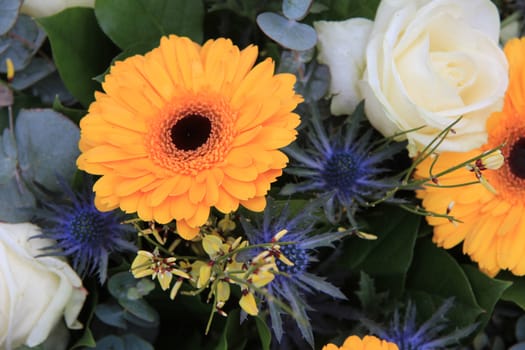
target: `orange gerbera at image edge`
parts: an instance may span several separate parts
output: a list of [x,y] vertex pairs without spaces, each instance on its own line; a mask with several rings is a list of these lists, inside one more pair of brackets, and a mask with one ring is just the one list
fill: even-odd
[[266,204],[265,195],[289,160],[280,149],[295,140],[300,119],[293,111],[303,99],[294,92],[295,76],[291,74],[274,74],[274,62],[269,58],[256,65],[258,47],[250,46],[241,50],[228,39],[209,40],[202,47],[185,37],[171,36],[162,38],[159,47],[144,55],[137,55],[114,64],[102,85],[104,92],[95,92],[95,101],[90,106],[88,113],[80,122],[81,134],[79,145],[81,153],[76,163],[81,170],[101,176],[94,185],[96,207],[103,212],[119,208],[128,213],[136,213],[140,219],[164,224],[176,219],[177,231],[184,239],[192,239],[198,234],[200,226],[206,223],[212,206],[224,213],[235,211],[240,204],[253,211],[262,211]]
[[[469,255],[473,261],[477,262],[480,269],[492,277],[504,268],[516,275],[525,275],[525,39],[511,39],[505,46],[504,50],[509,62],[509,85],[504,102],[503,110],[492,114],[487,124],[488,142],[482,148],[466,153],[442,153],[433,168],[435,174],[503,144],[501,151],[505,159],[503,166],[496,170],[484,169],[482,162],[478,165],[482,175],[494,190],[494,192],[481,184],[452,188],[428,187],[417,191],[417,196],[422,199],[422,203],[426,210],[440,214],[447,213],[460,222],[451,222],[445,218],[427,217],[427,222],[434,227],[433,240],[437,245],[448,249],[463,241],[463,252]],[[474,181],[474,173],[467,168],[463,168],[445,175],[438,180],[440,185],[448,185]],[[417,169],[416,176],[421,177],[428,176],[432,160],[427,158]]]
[[346,339],[341,347],[339,347],[333,344],[328,344],[323,347],[322,350],[398,350],[398,346],[396,344],[382,340],[374,336],[365,336],[361,339],[360,337],[353,335]]

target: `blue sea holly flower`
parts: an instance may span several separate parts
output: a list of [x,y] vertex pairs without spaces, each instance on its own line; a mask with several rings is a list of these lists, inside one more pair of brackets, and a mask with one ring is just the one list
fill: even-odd
[[326,131],[316,106],[310,108],[312,112],[303,132],[305,138],[286,148],[285,151],[293,160],[290,166],[283,171],[298,176],[302,181],[286,184],[280,194],[289,195],[305,191],[326,194],[323,206],[327,219],[334,224],[338,224],[345,215],[353,226],[357,226],[354,215],[359,207],[366,207],[372,202],[385,198],[388,192],[400,184],[397,178],[388,175],[389,169],[385,168],[385,162],[403,149],[405,145],[401,143],[388,143],[384,138],[379,142],[373,137],[373,127],[363,128],[363,104],[361,103],[356,109],[353,115],[340,125],[330,125],[330,131]]
[[362,323],[374,334],[383,339],[397,344],[400,350],[426,350],[449,349],[457,349],[460,340],[468,336],[474,332],[479,325],[476,323],[468,326],[451,332],[446,332],[450,325],[446,315],[453,305],[453,298],[448,298],[431,317],[420,325],[417,324],[417,316],[416,307],[409,301],[407,305],[403,317],[397,308],[392,319],[386,328],[369,320],[362,320]]
[[[291,215],[290,202],[280,206],[269,198],[268,203],[264,211],[262,222],[253,222],[243,218],[241,222],[250,244],[259,244],[275,242],[277,233],[279,242],[294,242],[290,244],[280,244],[280,251],[288,260],[287,264],[280,259],[276,259],[276,264],[279,270],[274,279],[267,286],[267,294],[260,296],[265,300],[270,316],[271,326],[277,340],[281,340],[284,332],[282,315],[286,312],[275,299],[279,300],[290,307],[292,311],[301,334],[313,348],[314,342],[312,329],[307,312],[314,311],[306,302],[306,295],[316,293],[323,293],[339,299],[346,299],[345,295],[336,287],[322,278],[308,271],[312,264],[316,260],[316,249],[322,247],[333,247],[333,243],[341,239],[344,235],[338,232],[315,234],[314,225],[317,216],[315,211],[320,207],[317,200],[303,207],[297,215]],[[261,250],[253,250],[252,254],[257,255]]]
[[106,281],[109,255],[113,252],[132,251],[138,250],[127,238],[133,230],[132,225],[122,224],[125,215],[119,211],[101,212],[94,206],[94,194],[92,190],[91,180],[86,180],[82,191],[74,192],[64,181],[60,180],[64,193],[63,199],[46,202],[42,203],[42,208],[38,211],[36,220],[42,229],[42,234],[34,237],[44,237],[56,241],[56,245],[43,248],[45,252],[42,256],[57,255],[69,257],[73,267],[81,277],[97,274],[101,285]]

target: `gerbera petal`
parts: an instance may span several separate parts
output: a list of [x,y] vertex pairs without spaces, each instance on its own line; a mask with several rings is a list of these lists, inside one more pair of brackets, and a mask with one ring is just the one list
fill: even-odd
[[266,205],[266,198],[263,196],[258,196],[260,197],[255,197],[248,200],[243,200],[239,203],[248,209],[256,212],[260,212],[263,211]]
[[165,179],[159,186],[155,188],[151,194],[150,199],[150,205],[154,207],[157,206],[169,196],[171,192],[175,189],[179,182],[181,178],[180,176],[176,176],[171,178]]
[[[240,200],[245,200],[248,206],[260,209],[264,196],[275,179],[274,173],[264,173],[272,169],[280,171],[286,165],[285,156],[276,149],[286,146],[295,139],[298,116],[293,111],[302,98],[293,91],[295,79],[291,74],[274,74],[274,62],[269,59],[255,66],[258,50],[254,45],[240,51],[229,39],[208,40],[202,47],[188,38],[171,35],[161,38],[160,46],[144,55],[137,55],[115,63],[103,83],[104,92],[97,92],[88,113],[81,121],[80,157],[76,160],[80,169],[103,176],[94,187],[100,208],[112,208],[119,206],[128,213],[137,212],[139,219],[167,223],[176,219],[182,236],[192,238],[206,219],[212,206],[223,212],[237,210]],[[242,130],[239,125],[250,126]]]
[[207,219],[208,219],[210,210],[208,206],[204,205],[199,205],[196,209],[193,216],[185,221],[189,224],[187,225],[189,225],[193,227],[197,227],[202,225],[206,223]]
[[241,200],[245,200],[253,197],[256,192],[256,188],[254,184],[250,182],[245,182],[236,180],[232,178],[225,176],[223,180],[222,186],[224,190],[234,197]]
[[232,196],[221,187],[219,190],[219,194],[216,204],[215,202],[215,207],[221,212],[226,214],[234,211],[238,209],[239,204],[239,200],[235,198]]
[[114,192],[117,196],[121,196],[123,197],[139,191],[147,185],[151,184],[157,178],[150,174],[147,174],[149,175],[142,176],[135,179],[119,179],[121,180],[115,187]]
[[176,225],[177,229],[177,233],[183,238],[187,240],[191,240],[197,236],[199,232],[199,228],[190,226],[185,220],[177,220]]

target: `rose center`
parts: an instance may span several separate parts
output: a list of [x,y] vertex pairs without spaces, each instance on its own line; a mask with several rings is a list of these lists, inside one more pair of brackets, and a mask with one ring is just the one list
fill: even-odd
[[177,149],[186,151],[195,150],[206,143],[211,133],[211,122],[207,117],[196,114],[190,114],[177,121],[171,128],[171,141]]
[[522,137],[517,141],[513,144],[508,157],[508,161],[509,167],[512,173],[516,176],[520,178],[525,179],[525,137]]

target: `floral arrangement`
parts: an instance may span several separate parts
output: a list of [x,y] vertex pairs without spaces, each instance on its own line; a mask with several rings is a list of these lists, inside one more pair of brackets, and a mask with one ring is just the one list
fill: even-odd
[[244,0],[3,0],[0,5],[0,349],[303,349],[344,350],[519,349],[525,346],[525,43],[522,38],[525,9],[524,1],[456,0]]

